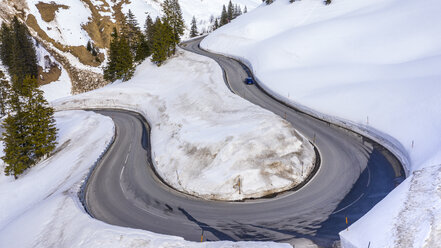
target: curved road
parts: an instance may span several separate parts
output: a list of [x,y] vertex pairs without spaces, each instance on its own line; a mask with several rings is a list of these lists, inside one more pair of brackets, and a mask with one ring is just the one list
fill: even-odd
[[206,201],[177,192],[163,183],[152,168],[148,125],[142,117],[135,113],[124,111],[101,110],[96,112],[112,117],[115,122],[117,133],[114,143],[91,175],[86,186],[85,203],[87,211],[94,217],[111,224],[148,230],[154,232],[181,236],[188,240],[200,241],[202,230],[204,234],[204,240],[267,240],[292,243],[294,238],[307,238],[322,246],[331,246],[338,237],[338,232],[346,228],[345,217],[352,223],[362,216],[393,189],[403,176],[402,170],[395,158],[383,148],[360,136],[343,130],[301,113],[280,103],[253,85],[246,85],[242,82],[250,71],[237,61],[200,50],[198,46],[200,39],[184,43],[184,49],[210,57],[216,60],[224,70],[228,88],[250,101],[286,118],[294,127],[311,140],[316,136],[316,144],[321,156],[321,164],[315,176],[303,187],[297,191],[283,193],[274,198],[239,202],[228,202]]

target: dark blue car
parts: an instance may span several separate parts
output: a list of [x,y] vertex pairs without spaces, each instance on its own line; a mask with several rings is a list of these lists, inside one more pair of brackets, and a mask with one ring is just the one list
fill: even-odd
[[252,77],[248,77],[245,79],[245,83],[248,85],[253,85],[254,83],[254,81]]

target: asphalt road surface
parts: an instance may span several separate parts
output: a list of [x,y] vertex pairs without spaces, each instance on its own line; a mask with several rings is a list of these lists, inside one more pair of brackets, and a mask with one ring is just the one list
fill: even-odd
[[320,154],[321,162],[316,173],[307,184],[300,189],[283,193],[272,198],[252,200],[241,202],[224,202],[203,200],[179,192],[169,187],[159,178],[152,167],[148,125],[142,117],[135,113],[124,111],[99,110],[97,112],[111,117],[115,122],[117,133],[114,143],[91,175],[86,186],[85,201],[86,209],[93,217],[111,224],[147,230],[159,233],[181,236],[187,240],[200,241],[202,232],[204,240],[236,240],[273,241],[292,243],[295,238],[307,238],[324,247],[332,246],[333,242],[338,239],[338,233],[347,227],[346,218],[352,223],[361,217],[390,192],[404,177],[400,164],[389,152],[378,145],[360,136],[333,126],[299,112],[277,101],[254,85],[244,85],[244,79],[249,75],[249,70],[237,61],[200,50],[198,46],[200,39],[183,44],[184,49],[212,58],[218,62],[225,72],[226,83],[230,90],[246,99],[287,119],[298,130],[313,142],[315,136],[315,144]]

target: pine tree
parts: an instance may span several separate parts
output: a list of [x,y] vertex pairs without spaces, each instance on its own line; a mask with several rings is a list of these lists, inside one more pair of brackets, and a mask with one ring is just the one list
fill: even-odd
[[213,30],[215,30],[219,28],[219,25],[218,18],[216,18],[213,26]]
[[191,23],[190,37],[194,37],[198,36],[198,32],[197,23],[195,16],[194,15]]
[[4,72],[0,70],[0,116],[4,116],[6,114],[8,102],[9,98],[8,98],[10,90],[10,85],[8,81],[6,80]]
[[[55,125],[55,121],[53,117],[54,111],[49,105],[45,98],[43,97],[43,93],[44,92],[37,88],[33,90],[31,97],[24,105],[26,112],[30,113],[29,118],[29,135],[30,133],[29,142],[32,147],[33,153],[36,160],[47,157],[55,148],[56,144],[56,136],[57,130]],[[24,80],[33,80],[35,84],[37,79],[33,79],[28,77]]]
[[129,10],[127,15],[123,20],[122,36],[125,37],[130,47],[133,56],[136,56],[136,52],[138,48],[139,44],[138,43],[142,34],[141,30],[140,30],[138,22],[136,18],[130,9]]
[[180,36],[184,34],[184,30],[185,26],[184,21],[182,15],[182,13],[178,0],[164,0],[163,4],[162,5],[163,12],[164,14],[162,22],[165,26],[169,26],[171,28],[172,34],[172,51],[171,49],[173,55],[174,53],[175,55],[176,47],[180,42]]
[[151,61],[160,67],[163,63],[171,54],[170,50],[173,45],[173,33],[171,27],[166,24],[168,23],[164,23],[157,17],[154,24],[154,32],[152,42],[152,57]]
[[[1,73],[0,86],[0,94],[1,100],[0,111],[7,116],[2,124],[5,131],[1,139],[5,144],[3,160],[7,165],[4,172],[8,175],[12,175],[16,178],[27,169],[34,165],[42,158],[50,154],[54,150],[56,143],[56,134],[55,121],[53,117],[53,109],[49,107],[43,96],[43,92],[38,89],[37,76],[38,76],[37,59],[33,41],[26,26],[15,17],[10,26],[2,25],[1,32],[1,39],[0,54],[12,78],[11,83],[4,79],[3,73]],[[8,44],[4,44],[7,40]]]
[[[4,156],[0,158],[7,164],[5,168],[5,175],[13,175],[17,179],[20,174],[21,174],[35,162],[32,158],[30,151],[30,145],[27,137],[28,135],[24,121],[27,117],[27,113],[19,110],[13,115],[8,115],[4,121],[2,126],[4,130],[3,136],[1,139],[4,143]],[[13,104],[17,104],[19,98],[12,98],[15,99],[10,102]]]
[[228,16],[225,5],[223,5],[222,13],[221,14],[219,26],[222,26],[228,23]]
[[113,28],[113,31],[111,35],[112,38],[110,44],[108,56],[108,63],[106,67],[104,69],[104,79],[108,80],[109,81],[114,81],[117,79],[116,74],[116,66],[118,55],[118,50],[119,36],[116,28]]
[[139,37],[137,50],[136,51],[136,55],[134,61],[136,62],[140,62],[144,60],[151,55],[151,51],[149,42],[144,34],[141,34]]
[[13,43],[12,36],[12,32],[9,26],[4,22],[3,22],[1,26],[0,35],[0,42],[1,40],[0,47],[0,58],[5,66],[10,66],[12,62],[12,47]]
[[228,21],[229,23],[232,19],[233,21],[234,10],[233,5],[231,1],[232,0],[230,0],[228,4],[227,15]]
[[[12,111],[8,115],[3,124],[4,132],[2,139],[5,145],[5,155],[1,158],[7,165],[5,168],[6,175],[12,175],[16,178],[27,169],[37,163],[40,159],[45,157],[51,153],[54,149],[56,144],[56,135],[57,131],[53,115],[54,111],[43,97],[43,92],[37,88],[38,84],[36,79],[28,75],[23,80],[23,82],[19,83],[15,82],[19,77],[13,77],[13,85],[20,85],[29,90],[23,91],[18,91],[13,86],[8,103]],[[27,95],[21,95],[24,91]]]
[[133,62],[133,58],[132,54],[131,49],[128,42],[124,36],[123,36],[119,38],[118,47],[118,55],[117,62],[115,67],[116,71],[116,75],[117,79],[121,79],[124,81],[128,81],[133,76],[135,68],[134,67]]
[[26,26],[17,19],[15,16],[10,26],[4,23],[2,25],[0,39],[1,37],[0,55],[3,62],[6,66],[10,75],[14,75],[18,77],[20,83],[24,78],[27,75],[37,78],[38,76],[37,58],[33,42]]
[[35,78],[38,78],[38,72],[36,52],[31,38],[29,32],[27,28],[24,24],[19,21],[17,17],[14,17],[12,23],[14,40],[12,49],[14,50],[13,52],[15,55],[13,59],[13,65],[10,69],[10,75],[16,75],[21,82],[24,78],[24,77],[28,75]]
[[242,11],[239,5],[234,5],[233,19],[237,18],[238,16],[242,15]]
[[86,47],[87,51],[92,52],[92,45],[90,40],[89,40]]
[[148,42],[149,42],[149,44],[152,39],[154,31],[154,25],[153,21],[150,16],[151,15],[147,15],[147,17],[145,23],[145,35]]
[[247,7],[246,5],[244,8],[243,14],[244,12],[244,14],[248,12]]
[[93,47],[91,52],[92,56],[96,57],[98,54],[98,53],[95,47]]
[[112,38],[109,50],[109,61],[107,65],[104,69],[104,78],[110,81],[114,81],[118,79],[122,79],[123,81],[127,81],[133,76],[134,72],[133,58],[132,54],[131,49],[127,40],[123,35],[119,35],[115,27],[112,33]]

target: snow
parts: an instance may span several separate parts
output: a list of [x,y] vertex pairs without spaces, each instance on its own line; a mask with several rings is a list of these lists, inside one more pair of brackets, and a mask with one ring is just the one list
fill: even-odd
[[[409,0],[334,0],[326,7],[321,0],[299,1],[291,4],[286,0],[277,0],[272,5],[258,8],[209,35],[202,43],[202,47],[217,52],[240,58],[252,68],[263,87],[276,96],[310,113],[336,123],[350,127],[383,143],[396,154],[406,167],[409,177],[406,181],[365,216],[341,234],[343,247],[367,247],[369,240],[372,247],[432,247],[441,236],[440,205],[439,170],[441,162],[441,137],[438,132],[441,128],[441,43],[441,26],[435,24],[441,22],[441,2],[434,0],[421,2]],[[403,229],[412,234],[406,239],[398,232]],[[430,202],[432,207],[426,206],[423,202]]]
[[89,40],[91,40],[89,36],[82,26],[89,22],[89,18],[91,18],[91,12],[86,4],[79,0],[57,0],[56,4],[68,6],[68,9],[60,8],[56,11],[55,19],[48,23],[43,20],[39,11],[35,5],[41,2],[50,4],[54,0],[27,0],[28,6],[30,11],[36,18],[37,22],[41,29],[47,33],[49,37],[64,45],[75,46],[85,46]]
[[42,67],[45,72],[50,71],[50,65],[47,63],[55,63],[61,70],[61,74],[58,80],[45,85],[40,86],[40,89],[43,90],[45,99],[49,102],[59,98],[65,97],[71,95],[71,91],[72,85],[70,78],[67,72],[55,59],[43,46],[40,45],[35,47],[37,58],[38,65]]
[[49,102],[53,101],[60,98],[66,97],[71,95],[71,81],[67,72],[63,67],[62,72],[60,77],[58,80],[46,85],[40,86],[40,89],[43,90],[45,99]]
[[79,111],[63,111],[55,114],[58,129],[59,129],[57,153],[50,158],[38,164],[15,181],[12,177],[0,176],[0,247],[92,247],[102,248],[121,247],[169,248],[176,247],[195,247],[230,248],[249,247],[273,248],[291,247],[286,244],[247,242],[214,242],[200,243],[188,242],[179,237],[162,235],[140,230],[108,225],[89,216],[85,211],[78,198],[78,192],[86,176],[100,155],[110,143],[114,135],[114,127],[111,119],[91,112]]
[[[198,22],[198,28],[200,32],[203,30],[208,30],[208,27],[211,26],[210,20],[211,14],[215,18],[220,16],[223,5],[227,6],[230,0],[180,0],[179,2],[187,29],[190,29],[191,21],[194,15]],[[131,0],[129,4],[123,4],[123,13],[127,14],[130,9],[140,24],[143,28],[148,13],[154,21],[157,16],[161,16],[162,12],[161,4],[164,0]],[[232,3],[240,6],[242,11],[246,5],[249,12],[261,4],[261,0],[233,0]]]
[[[139,66],[133,79],[125,83],[116,83],[92,92],[55,101],[54,106],[58,109],[97,108],[118,108],[134,110],[144,115],[152,126],[152,149],[154,164],[160,176],[176,189],[198,196],[211,199],[234,200],[259,196],[288,189],[304,180],[312,169],[316,157],[312,145],[287,122],[274,114],[258,107],[229,92],[223,81],[221,69],[215,62],[207,58],[186,52],[180,51],[178,56],[159,68],[148,61]],[[302,176],[302,164],[306,173]],[[241,188],[239,193],[239,179]]]

